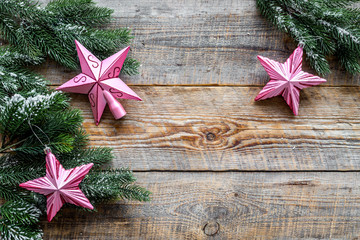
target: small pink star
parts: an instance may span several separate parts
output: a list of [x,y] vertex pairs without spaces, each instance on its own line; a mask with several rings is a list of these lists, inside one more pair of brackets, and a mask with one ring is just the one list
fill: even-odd
[[261,63],[270,77],[270,81],[266,85],[260,92],[254,101],[262,100],[276,96],[282,95],[285,100],[295,115],[298,115],[299,104],[300,90],[306,88],[326,82],[326,80],[319,77],[306,72],[302,71],[302,64],[303,48],[299,46],[288,59],[284,64],[275,61],[262,56],[258,56],[258,58]]
[[94,208],[78,186],[93,165],[92,163],[67,170],[65,170],[53,154],[48,150],[46,157],[46,176],[20,184],[19,186],[26,189],[45,195],[47,198],[47,211],[48,221],[50,222],[66,201],[75,205],[91,209]]

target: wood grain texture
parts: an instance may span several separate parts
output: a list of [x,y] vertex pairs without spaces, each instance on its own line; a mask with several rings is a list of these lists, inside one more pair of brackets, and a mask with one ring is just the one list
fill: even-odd
[[274,171],[301,170],[360,170],[360,103],[358,99],[359,88],[349,87],[310,88],[302,91],[300,112],[300,116],[294,116],[282,97],[275,98],[259,102],[253,100],[261,88],[255,87],[132,87],[144,101],[140,102],[129,100],[121,101],[128,113],[122,120],[115,120],[107,107],[99,126],[95,126],[89,102],[86,95],[73,94],[72,106],[82,110],[85,119],[84,126],[91,138],[91,145],[113,147],[116,158],[113,162],[113,167],[128,166],[137,171],[154,170],[202,171],[211,170],[219,171],[230,170],[270,170]]
[[[288,58],[296,46],[292,40],[272,26],[261,16],[256,8],[256,0],[227,1],[219,0],[151,0],[147,1],[139,0],[103,0],[97,1],[100,6],[109,7],[115,10],[114,19],[109,28],[128,27],[132,29],[134,36],[131,55],[142,63],[141,75],[123,78],[130,85],[263,85],[270,79],[257,59],[257,55],[262,55],[281,62]],[[77,71],[70,71],[58,66],[52,62],[48,62],[45,66],[37,67],[38,71],[48,77],[53,83],[58,84],[62,83],[76,75]],[[336,61],[332,60],[331,65],[333,73],[325,78],[329,80],[325,85],[360,85],[360,77],[347,75],[343,72]],[[309,67],[305,65],[304,70],[314,73]]]
[[151,203],[119,202],[99,207],[98,213],[77,212],[73,209],[62,209],[61,214],[50,223],[42,222],[46,239],[168,239],[277,239],[358,239],[360,235],[360,202],[359,173],[154,173],[137,173],[138,182],[150,189],[153,193]]
[[[101,206],[98,213],[86,213],[67,208],[61,210],[57,219],[50,223],[41,222],[47,239],[289,239],[360,239],[360,187],[360,112],[359,93],[360,77],[346,75],[335,61],[331,60],[332,74],[327,77],[328,83],[301,91],[300,115],[295,117],[281,97],[255,103],[254,98],[269,78],[256,58],[258,54],[283,62],[296,47],[293,41],[270,25],[257,11],[254,0],[96,0],[97,4],[115,9],[115,17],[109,28],[130,27],[135,35],[131,55],[142,63],[139,76],[121,77],[145,101],[139,102],[128,100],[121,101],[128,113],[122,120],[114,120],[107,107],[98,128],[94,123],[87,96],[72,94],[72,106],[83,110],[84,127],[89,134],[91,145],[113,147],[115,156],[112,167],[129,167],[137,172],[138,183],[154,192],[151,203],[126,202],[120,201]],[[57,86],[76,75],[79,71],[69,71],[49,61],[35,69]],[[313,73],[305,62],[304,69]]]

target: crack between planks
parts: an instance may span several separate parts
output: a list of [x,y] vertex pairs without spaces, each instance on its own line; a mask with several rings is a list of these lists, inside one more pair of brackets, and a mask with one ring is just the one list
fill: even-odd
[[[240,88],[259,87],[264,87],[266,83],[262,84],[236,85],[232,85],[206,84],[189,84],[185,85],[181,84],[127,84],[128,86],[137,87],[220,87],[236,87]],[[319,85],[315,87],[318,88],[360,88],[360,86],[358,85],[338,85],[334,86],[328,85]],[[52,87],[57,87],[61,85],[62,84],[50,84],[47,86]]]
[[340,173],[338,172],[345,173],[355,173],[359,172],[360,174],[360,170],[155,170],[157,169],[151,170],[136,170],[132,169],[132,171],[136,173],[156,172],[163,173],[161,172],[168,173],[166,172],[179,173],[189,172],[194,173],[245,173],[308,173],[306,172],[313,173],[323,173],[321,172],[330,173]]

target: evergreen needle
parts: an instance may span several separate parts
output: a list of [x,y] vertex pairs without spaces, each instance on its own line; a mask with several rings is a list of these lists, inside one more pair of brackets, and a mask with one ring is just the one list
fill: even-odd
[[[113,10],[96,6],[92,0],[54,0],[44,7],[32,0],[7,0],[0,2],[0,36],[9,44],[0,48],[0,134],[2,138],[2,146],[0,150],[0,197],[7,201],[0,209],[0,239],[42,239],[42,231],[37,224],[41,215],[46,214],[46,197],[20,188],[19,184],[45,175],[45,157],[42,142],[46,143],[50,142],[49,146],[66,169],[94,162],[94,166],[82,182],[80,186],[90,201],[94,203],[121,198],[143,201],[148,201],[150,192],[135,184],[133,173],[129,169],[101,170],[102,166],[113,159],[111,149],[100,147],[87,148],[88,136],[82,128],[83,119],[79,110],[71,109],[69,105],[69,97],[62,93],[51,90],[47,87],[45,79],[27,69],[26,66],[40,64],[47,57],[52,58],[60,64],[72,69],[79,68],[74,41],[78,40],[97,55],[105,57],[128,44],[132,38],[129,29],[97,29],[110,21]],[[139,65],[136,60],[127,58],[122,70],[124,74],[137,74]],[[28,122],[37,127],[32,130]]]
[[360,2],[359,0],[313,0],[309,1],[297,0],[257,0],[257,5],[263,15],[280,30],[289,34],[295,41],[304,46],[306,54],[312,68],[322,75],[330,73],[330,66],[327,58],[332,55],[336,56],[342,66],[347,71],[352,74],[360,73],[360,66],[359,62],[360,56],[360,9],[348,7],[353,3]]

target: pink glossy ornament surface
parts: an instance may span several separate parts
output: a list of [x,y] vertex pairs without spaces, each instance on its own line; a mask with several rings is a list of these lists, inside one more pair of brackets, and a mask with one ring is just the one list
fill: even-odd
[[91,209],[94,208],[78,186],[93,165],[92,163],[67,170],[65,170],[53,154],[49,150],[46,155],[46,176],[20,184],[20,187],[45,195],[47,198],[47,220],[50,222],[65,202],[71,203],[75,205]]
[[119,119],[126,115],[126,112],[122,105],[115,99],[112,97],[111,93],[106,90],[103,91],[103,92],[106,100],[109,105],[110,110],[112,113],[115,119]]
[[266,85],[260,92],[254,101],[262,100],[276,96],[282,95],[285,100],[295,115],[298,115],[299,104],[300,90],[306,88],[326,82],[326,80],[319,77],[306,72],[302,71],[302,66],[303,48],[299,46],[288,59],[284,64],[280,63],[262,56],[258,56],[258,58],[264,68],[270,77],[270,81]]
[[[111,111],[116,119],[123,117],[126,113],[124,109],[116,99],[118,98],[138,100],[141,101],[141,98],[133,91],[118,77],[130,47],[128,47],[122,50],[108,58],[102,61],[98,59],[89,51],[77,41],[75,40],[78,55],[80,62],[82,73],[57,88],[59,90],[75,93],[87,94],[90,102],[96,125],[98,125],[106,105],[109,104]],[[106,91],[111,94],[103,92]]]

